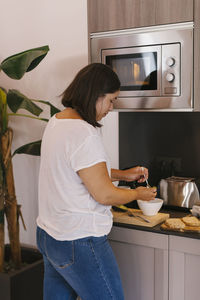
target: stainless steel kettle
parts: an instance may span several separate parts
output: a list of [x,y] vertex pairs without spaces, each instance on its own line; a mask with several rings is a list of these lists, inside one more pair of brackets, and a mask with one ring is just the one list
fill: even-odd
[[160,188],[160,197],[164,200],[164,204],[166,205],[183,207],[192,208],[192,206],[198,203],[199,203],[199,192],[196,183],[194,182],[194,178],[192,178],[180,177],[172,176],[165,179],[161,179],[159,186]]

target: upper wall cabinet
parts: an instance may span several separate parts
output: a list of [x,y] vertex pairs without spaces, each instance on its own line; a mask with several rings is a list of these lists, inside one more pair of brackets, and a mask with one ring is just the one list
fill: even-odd
[[171,23],[191,21],[193,20],[193,0],[124,0],[88,0],[88,22],[89,32],[97,32],[114,30],[138,27],[148,26]]
[[[193,0],[156,0],[156,4],[155,17],[156,22],[155,23],[159,25],[160,24],[174,23],[181,22],[193,21]],[[144,1],[148,3],[148,0]]]
[[155,0],[146,0],[144,1],[138,0],[88,0],[88,16],[90,32],[94,32],[114,30],[144,26],[155,25]]

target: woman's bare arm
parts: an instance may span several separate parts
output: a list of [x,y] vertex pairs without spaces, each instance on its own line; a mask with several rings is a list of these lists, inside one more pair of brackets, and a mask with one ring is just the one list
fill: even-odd
[[134,190],[130,189],[131,190],[119,188],[114,186],[109,176],[105,162],[101,162],[93,166],[79,170],[78,174],[87,188],[89,192],[93,197],[96,201],[104,205],[116,205],[125,204],[137,199],[140,199],[148,201],[154,199],[156,195],[156,188],[150,188],[140,187]]
[[111,180],[113,181],[117,181],[121,180],[129,182],[132,181],[144,182],[146,178],[147,180],[148,178],[148,169],[144,167],[136,166],[137,167],[134,167],[124,170],[115,169],[111,169]]

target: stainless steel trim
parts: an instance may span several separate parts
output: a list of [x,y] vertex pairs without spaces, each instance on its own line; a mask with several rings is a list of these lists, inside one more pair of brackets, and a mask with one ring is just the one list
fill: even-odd
[[[180,88],[181,62],[181,47],[180,43],[176,43],[174,44],[162,45],[162,96],[169,96],[169,94],[172,96],[180,96]],[[168,82],[166,78],[168,74],[173,74],[174,78],[173,82]],[[173,60],[173,64],[171,65],[167,64],[167,59],[171,59]],[[169,93],[167,95],[166,90],[166,89],[170,89]],[[172,95],[172,91],[173,87],[175,89],[173,94]]]
[[135,33],[133,34],[142,33],[146,33],[160,31],[166,30],[170,30],[189,29],[193,29],[194,27],[194,22],[185,22],[181,23],[178,23],[162,25],[157,25],[149,27],[136,28],[119,30],[113,31],[109,31],[93,33],[90,34],[90,38],[96,38],[109,37],[122,35],[129,34]]

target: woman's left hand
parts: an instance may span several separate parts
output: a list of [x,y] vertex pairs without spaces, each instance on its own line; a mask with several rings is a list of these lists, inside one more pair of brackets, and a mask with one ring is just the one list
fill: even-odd
[[144,167],[138,166],[136,167],[135,167],[128,169],[124,170],[124,173],[125,181],[129,182],[133,181],[137,181],[136,180],[140,183],[144,182],[147,178],[148,180],[148,169]]

